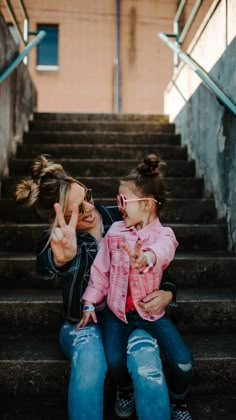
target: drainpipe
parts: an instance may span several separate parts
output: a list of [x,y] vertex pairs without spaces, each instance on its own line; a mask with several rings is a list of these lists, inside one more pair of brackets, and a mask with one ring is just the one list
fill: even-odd
[[115,61],[114,59],[115,65],[115,112],[120,112],[120,0],[116,0],[116,47],[115,45],[116,52]]

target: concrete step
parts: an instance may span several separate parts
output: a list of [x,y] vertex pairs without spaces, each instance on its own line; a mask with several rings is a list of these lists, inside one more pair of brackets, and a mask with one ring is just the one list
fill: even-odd
[[[199,288],[203,289],[210,288],[219,288],[230,287],[235,288],[232,284],[232,278],[233,274],[236,270],[236,254],[228,253],[211,253],[197,253],[189,254],[177,253],[175,258],[168,270],[179,289],[184,288]],[[35,254],[29,254],[0,253],[0,276],[1,280],[0,287],[2,289],[56,289],[62,287],[61,281],[51,281],[47,282],[40,279],[35,272]]]
[[[2,290],[0,298],[0,329],[1,333],[15,332],[22,333],[43,333],[43,331],[57,331],[63,321],[63,312],[61,290],[43,290],[15,289],[13,290]],[[236,325],[236,290],[222,288],[220,289],[202,289],[198,290],[190,289],[183,289],[178,292],[178,302],[177,307],[169,307],[168,313],[182,333],[211,332],[215,331],[234,332]]]
[[152,122],[161,123],[166,124],[164,123],[169,123],[169,116],[162,114],[151,114],[145,113],[147,114],[121,113],[50,113],[36,112],[33,119],[39,121],[84,121],[99,121],[97,122],[106,121],[119,121],[123,122],[128,121],[133,122],[137,121],[138,122]]
[[[94,160],[86,159],[57,159],[57,163],[61,163],[65,169],[72,175],[84,176],[92,176],[96,175],[97,177],[102,176],[123,176],[126,174],[137,165],[138,161],[134,159],[92,159]],[[167,166],[163,170],[164,175],[170,177],[193,177],[195,174],[195,163],[192,161],[170,160],[166,162]],[[32,159],[12,159],[9,163],[10,175],[15,175],[19,176],[29,175],[32,163]]]
[[178,294],[177,307],[169,307],[168,310],[169,315],[175,324],[182,333],[209,332],[224,330],[224,332],[231,332],[235,331],[236,323],[236,288],[232,289],[218,289],[185,289],[179,290]]
[[[165,177],[164,180],[166,184],[167,192],[167,197],[172,198],[203,198],[203,180],[190,177],[186,178],[178,177],[178,182],[176,182],[176,178]],[[105,200],[105,204],[114,203],[118,192],[120,177],[88,177],[73,175],[76,177],[83,183],[88,187],[93,189],[94,195],[100,202],[103,197]],[[8,197],[13,197],[13,193],[15,186],[22,178],[22,176],[13,176],[9,177],[3,178],[1,188],[1,196],[5,198]],[[197,207],[194,211],[195,215],[198,209]],[[199,199],[199,205],[201,209],[201,203]]]
[[[175,177],[165,176],[164,180],[166,184],[167,193],[167,197],[172,198],[203,198],[204,190],[204,184],[203,179],[199,179],[191,177],[178,177],[177,181]],[[83,176],[79,177],[80,181],[89,187],[93,189],[96,195],[99,199],[104,197],[112,197],[116,198],[117,193],[119,186],[120,178],[108,176],[109,177],[90,177],[92,176],[87,177]]]
[[[41,336],[34,334],[31,336],[9,335],[1,335],[0,366],[0,387],[2,395],[9,396],[25,396],[31,398],[35,397],[39,398],[45,396],[47,401],[49,401],[49,396],[59,398],[57,399],[66,398],[69,368],[69,364],[64,358],[60,350],[56,330],[53,336]],[[207,335],[196,335],[186,336],[185,339],[193,353],[195,362],[194,367],[194,373],[190,391],[192,395],[214,395],[217,393],[222,393],[226,396],[232,396],[232,386],[235,382],[236,363],[235,350],[235,335],[231,334]]]
[[[4,396],[5,397],[1,404],[2,412],[1,420],[67,420],[67,403],[64,398],[59,400],[51,397],[41,399],[37,397],[35,399],[29,398],[28,400],[26,394],[22,398],[11,398]],[[188,399],[191,414],[193,420],[235,420],[236,399],[234,395],[222,395],[221,393],[217,394],[204,396],[200,395],[191,395],[191,392]],[[117,420],[118,418],[115,414],[113,409],[114,405],[114,398],[110,392],[105,394],[105,407],[104,420]],[[137,420],[137,418],[134,414],[129,420]]]
[[173,133],[175,130],[175,124],[169,123],[161,123],[153,121],[148,122],[132,121],[65,121],[61,121],[57,120],[53,121],[44,121],[36,120],[29,122],[29,129],[33,131],[66,131],[99,132],[113,132],[115,131],[119,133],[124,132],[142,132],[157,133],[168,132]]
[[73,132],[71,127],[68,131],[60,132],[62,131],[32,131],[24,133],[23,139],[25,144],[49,144],[47,143],[56,144],[88,144],[86,145],[95,144],[139,144],[170,145],[180,145],[180,135],[173,133],[157,133],[141,132],[137,133],[131,132],[123,132],[119,133],[115,132]]
[[134,159],[141,160],[146,155],[150,153],[158,154],[163,160],[168,159],[187,160],[187,148],[183,146],[167,145],[144,144],[140,145],[110,144],[99,144],[95,145],[89,144],[84,144],[80,145],[76,144],[57,144],[56,146],[52,144],[36,144],[32,145],[26,144],[18,145],[17,154],[16,158],[28,158],[32,159],[41,154],[48,154],[55,160],[62,158],[66,158],[93,159],[105,158],[103,159],[113,158],[117,156],[121,159]]
[[[183,251],[208,251],[225,250],[227,247],[227,228],[225,224],[212,224],[170,224],[174,231],[179,243],[178,252]],[[33,252],[36,248],[38,240],[42,233],[42,231],[47,229],[48,225],[38,224],[20,224],[10,223],[8,224],[0,224],[0,252],[15,252],[19,251],[24,252]]]
[[[160,217],[163,223],[180,222],[202,223],[207,222],[213,222],[217,223],[216,216],[216,208],[215,210],[214,200],[210,199],[172,199],[170,198],[160,214]],[[0,223],[7,222],[23,223],[40,222],[39,216],[31,209],[20,207],[13,199],[2,199],[0,202]],[[109,203],[116,205],[116,198],[112,199],[109,199]],[[97,201],[101,203],[101,200]],[[114,196],[115,198],[115,191]]]
[[181,290],[181,288],[192,287],[196,289],[201,288],[213,288],[230,287],[234,290],[236,286],[232,281],[232,276],[236,269],[236,254],[227,252],[219,253],[215,252],[195,253],[178,253],[178,251],[168,270],[175,280],[178,290]]
[[[210,253],[201,254],[197,253],[189,254],[177,253],[168,270],[172,276],[179,288],[193,287],[198,288],[230,287],[232,284],[232,275],[236,270],[236,255],[231,253]],[[47,282],[40,279],[35,272],[35,254],[29,254],[0,253],[0,267],[1,289],[54,289],[62,286],[59,282]]]

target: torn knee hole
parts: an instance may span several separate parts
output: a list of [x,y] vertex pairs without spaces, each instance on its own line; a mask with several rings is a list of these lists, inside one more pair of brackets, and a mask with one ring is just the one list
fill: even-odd
[[185,372],[189,372],[192,368],[192,362],[187,363],[183,364],[185,363],[178,363],[178,367],[181,371]]
[[127,354],[133,354],[145,348],[146,351],[150,351],[151,352],[155,351],[158,347],[157,341],[153,338],[152,337],[148,338],[144,337],[144,338],[137,336],[138,337],[133,337],[129,340],[127,348]]
[[148,366],[142,366],[144,367],[140,367],[138,370],[139,375],[144,377],[148,380],[150,380],[158,383],[161,384],[163,380],[163,376],[162,371],[158,370],[156,367]]

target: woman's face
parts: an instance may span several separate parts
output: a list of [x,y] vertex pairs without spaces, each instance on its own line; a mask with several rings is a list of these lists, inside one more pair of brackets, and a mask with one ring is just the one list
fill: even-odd
[[77,230],[83,230],[88,231],[95,227],[96,223],[95,210],[94,206],[93,201],[86,201],[87,197],[86,196],[86,190],[80,185],[76,183],[72,183],[68,196],[66,209],[64,215],[66,223],[69,223],[72,213],[73,205],[76,204],[79,209],[83,209],[84,213],[80,215],[80,210],[78,216],[77,227],[76,225]]

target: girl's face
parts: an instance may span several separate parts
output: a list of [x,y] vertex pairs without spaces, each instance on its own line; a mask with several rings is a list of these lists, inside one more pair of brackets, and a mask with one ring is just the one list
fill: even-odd
[[[141,201],[133,201],[125,203],[125,209],[122,211],[123,215],[123,219],[127,228],[134,226],[137,228],[143,228],[147,223],[147,219],[146,202],[145,200]],[[124,182],[120,185],[119,190],[119,194],[123,194],[125,200],[133,199],[131,200],[143,198],[139,194],[139,196],[133,191],[135,191],[133,183]]]
[[69,223],[71,216],[74,203],[79,207],[79,213],[78,217],[77,226],[76,225],[77,230],[83,230],[88,231],[95,227],[96,223],[95,210],[94,206],[93,201],[89,193],[88,194],[89,190],[85,190],[82,186],[76,183],[72,183],[68,195],[67,204],[64,215],[66,223]]

